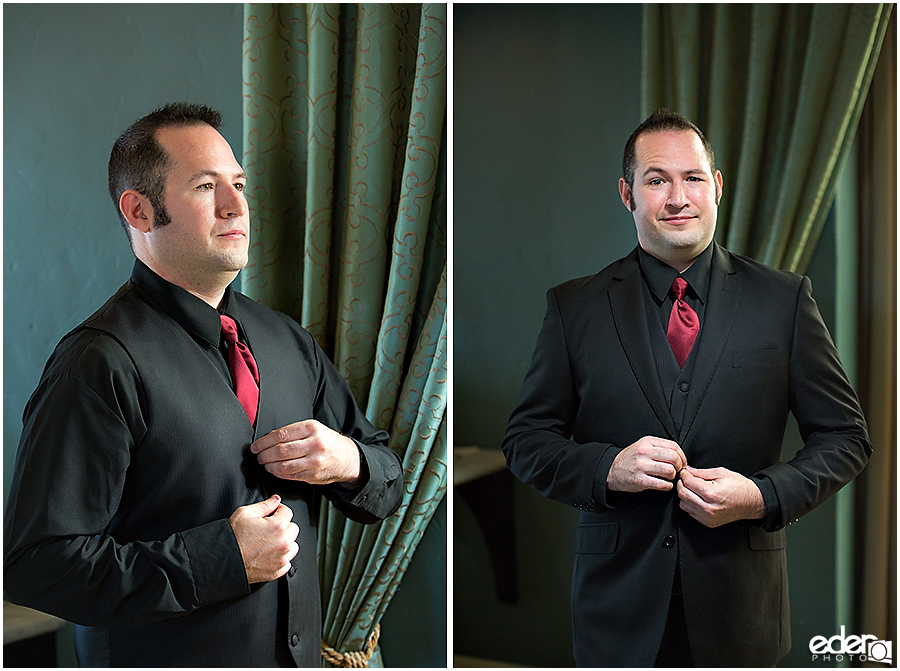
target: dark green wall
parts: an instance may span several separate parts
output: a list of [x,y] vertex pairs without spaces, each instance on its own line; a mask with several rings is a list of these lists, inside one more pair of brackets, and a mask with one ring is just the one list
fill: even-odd
[[[617,189],[624,143],[640,120],[641,5],[595,5],[458,5],[454,7],[453,150],[453,310],[454,444],[498,448],[521,385],[545,311],[545,291],[554,284],[598,271],[636,246],[633,219],[620,202]],[[515,606],[501,603],[493,593],[486,546],[470,510],[458,495],[454,500],[454,653],[503,660],[528,666],[571,666],[570,585],[577,511],[541,497],[517,481],[515,492],[519,601]],[[788,530],[794,648],[783,666],[810,666],[807,644],[811,636],[835,634],[835,504],[831,500]],[[811,268],[816,297],[827,322],[833,326],[835,240],[830,222]],[[794,428],[786,440],[785,454],[788,459],[801,444]]]
[[[620,201],[617,189],[624,143],[640,120],[641,5],[458,5],[454,6],[453,147],[453,408],[455,444],[499,448],[509,414],[515,404],[545,310],[547,288],[573,277],[592,274],[630,251],[636,244],[633,220]],[[454,498],[454,652],[533,666],[572,666],[569,595],[577,511],[541,497],[517,481],[515,491],[519,600],[516,606],[501,604],[493,595],[485,546],[471,513],[459,496]]]
[[241,156],[241,53],[242,9],[240,5],[13,4],[3,6],[4,44],[3,149],[4,163],[3,224],[4,300],[4,492],[8,491],[23,409],[55,344],[69,330],[91,314],[128,278],[134,259],[108,194],[106,174],[110,149],[118,134],[133,121],[166,102],[184,100],[209,104],[224,113],[224,135]]
[[[4,501],[8,492],[25,403],[37,383],[44,364],[60,338],[102,304],[130,275],[133,257],[106,190],[107,162],[112,143],[126,126],[158,106],[177,99],[208,104],[224,113],[223,133],[240,160],[242,141],[242,82],[241,73],[243,9],[241,4],[135,4],[7,4],[3,6],[4,124],[3,254],[4,316],[4,394],[3,449]],[[441,505],[383,621],[382,647],[386,662],[395,666],[444,666],[446,654],[446,507]],[[75,663],[68,646],[63,662]]]

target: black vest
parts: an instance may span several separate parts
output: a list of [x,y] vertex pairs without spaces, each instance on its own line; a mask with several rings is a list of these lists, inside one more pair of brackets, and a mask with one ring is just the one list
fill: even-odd
[[255,438],[300,419],[313,417],[316,382],[292,332],[281,317],[237,293],[238,315],[260,369],[260,408],[254,432],[230,385],[183,327],[132,284],[126,284],[105,306],[77,329],[97,329],[115,338],[133,360],[145,396],[141,403],[148,430],[132,448],[131,460],[118,509],[107,531],[118,543],[159,540],[185,530],[229,517],[238,507],[263,500],[276,491],[293,512],[301,533],[297,540],[300,549],[289,575],[273,582],[252,585],[248,595],[203,606],[193,612],[145,625],[104,629],[77,626],[76,637],[80,661],[94,663],[105,659],[113,666],[320,666],[321,621],[316,548],[317,494],[313,486],[274,479],[261,468],[248,448]]

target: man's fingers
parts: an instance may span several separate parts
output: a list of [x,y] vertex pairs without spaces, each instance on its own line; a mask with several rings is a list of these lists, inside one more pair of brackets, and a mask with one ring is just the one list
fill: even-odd
[[280,505],[275,512],[271,515],[270,519],[274,520],[285,525],[286,526],[291,520],[293,516],[293,511],[287,505]]
[[665,479],[653,477],[647,477],[641,482],[645,485],[643,489],[649,489],[661,491],[669,491],[674,487],[673,482]]
[[310,427],[310,420],[303,420],[272,431],[260,438],[251,445],[251,452],[258,454],[280,444],[289,443],[297,441],[307,437],[311,434]]
[[677,484],[677,494],[681,500],[699,505],[704,502],[701,496],[691,488],[683,473]]
[[259,463],[264,465],[276,462],[302,458],[308,453],[309,449],[308,441],[304,439],[277,444],[263,450],[257,454],[257,459]]
[[687,460],[681,448],[676,442],[664,438],[651,437],[647,444],[652,448],[652,457],[656,460],[672,464],[675,469],[676,473],[680,471],[687,466]]
[[721,478],[729,473],[728,468],[720,467],[705,469],[687,467],[687,470],[696,478],[708,481],[712,481]]
[[263,518],[267,517],[277,510],[281,504],[281,500],[278,495],[274,495],[265,500],[244,507],[245,509],[250,516]]
[[708,502],[711,494],[710,487],[713,481],[697,476],[695,473],[697,469],[686,468],[681,474],[679,480],[685,488],[695,496],[698,501]]

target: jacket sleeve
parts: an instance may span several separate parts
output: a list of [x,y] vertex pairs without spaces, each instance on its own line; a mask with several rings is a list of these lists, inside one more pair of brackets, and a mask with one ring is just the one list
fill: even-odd
[[615,506],[607,499],[606,478],[613,460],[622,449],[608,443],[599,442],[577,443],[571,437],[580,402],[576,389],[563,321],[554,288],[547,292],[547,310],[517,406],[511,414],[501,448],[514,475],[543,495],[583,510],[594,511],[600,508]]
[[793,342],[791,346],[789,397],[790,410],[796,418],[804,445],[791,460],[772,465],[755,476],[769,508],[763,527],[770,531],[782,528],[818,506],[856,476],[863,469],[872,452],[865,420],[856,395],[844,372],[835,347],[811,294],[811,282],[804,276],[798,293]]
[[[109,531],[121,498],[132,451],[143,430],[136,372],[125,354],[112,339],[102,336],[78,350],[90,336],[77,336],[57,350],[24,412],[24,424],[4,520],[4,588],[11,601],[87,626],[127,626],[165,619],[195,610],[201,606],[250,592],[239,549],[227,519],[172,534],[169,538],[119,543]],[[110,356],[119,362],[109,366]]]
[[320,348],[311,335],[304,330],[303,334],[313,350],[318,382],[314,407],[315,419],[350,438],[357,444],[360,454],[363,483],[360,487],[349,490],[336,483],[322,487],[323,494],[343,513],[353,521],[369,524],[377,522],[395,513],[401,504],[403,488],[403,478],[400,457],[388,446],[389,436],[387,432],[375,428],[360,409],[346,381]]

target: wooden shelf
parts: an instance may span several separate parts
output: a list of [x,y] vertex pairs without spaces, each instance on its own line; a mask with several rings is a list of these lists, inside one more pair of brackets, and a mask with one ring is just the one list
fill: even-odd
[[16,642],[58,630],[65,626],[65,621],[56,617],[28,608],[16,605],[4,600],[3,605],[3,625],[4,645]]
[[458,486],[506,469],[507,467],[504,455],[500,450],[483,448],[475,446],[466,446],[462,447],[454,447],[454,469],[453,474],[454,486]]
[[475,446],[454,447],[454,488],[471,509],[484,537],[491,563],[496,593],[501,602],[516,603],[518,599],[516,578],[515,527],[513,500],[513,477],[507,466],[503,453],[497,449],[486,449]]

